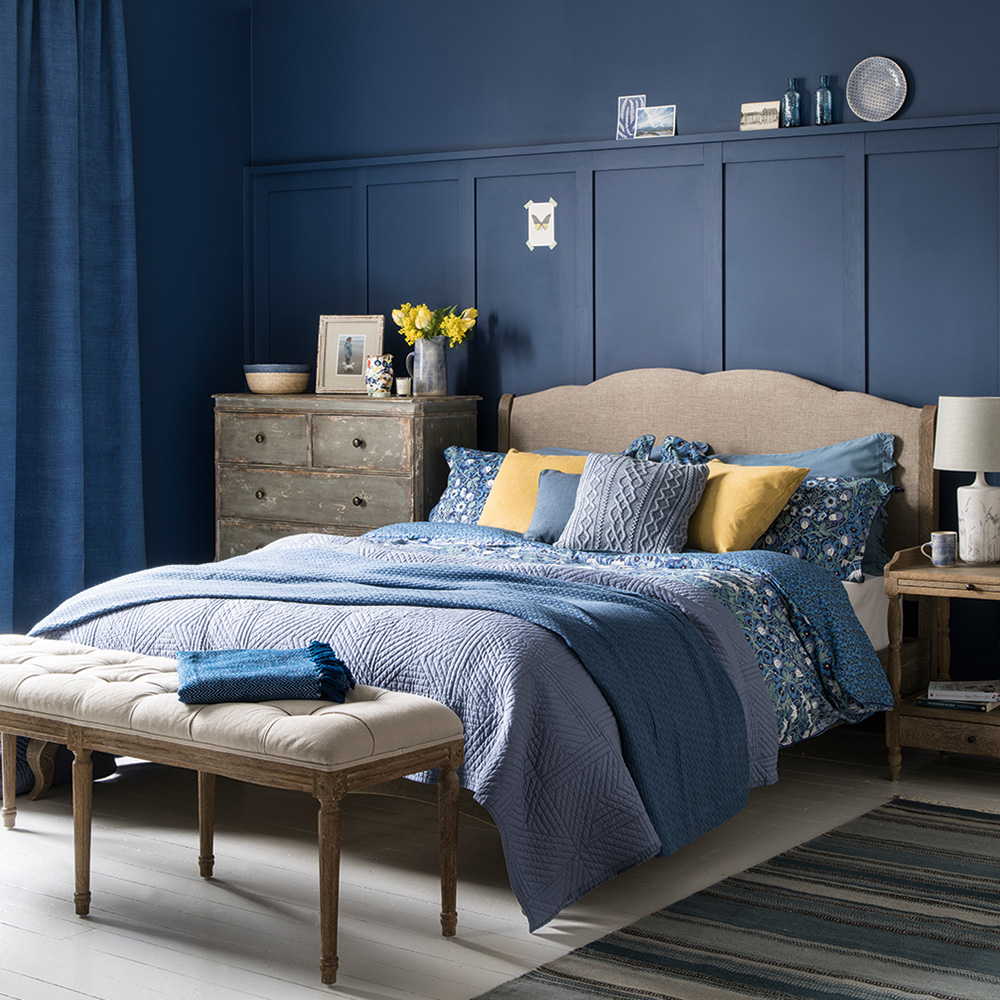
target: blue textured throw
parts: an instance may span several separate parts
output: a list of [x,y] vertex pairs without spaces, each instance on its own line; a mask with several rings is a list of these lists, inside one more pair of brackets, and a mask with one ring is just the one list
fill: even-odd
[[185,703],[256,702],[285,699],[322,699],[343,703],[348,691],[356,686],[352,674],[327,643],[314,641],[306,649],[234,649],[178,652],[179,699]]
[[746,725],[742,703],[733,683],[699,631],[676,610],[656,600],[606,586],[526,575],[522,572],[461,564],[385,564],[346,552],[334,558],[317,549],[267,548],[238,557],[195,566],[166,566],[106,582],[69,599],[31,630],[38,635],[116,609],[157,601],[202,597],[242,597],[336,605],[410,606],[483,609],[511,614],[558,634],[577,655],[609,703],[620,725],[623,755],[666,855],[724,821],[746,804],[750,781]]

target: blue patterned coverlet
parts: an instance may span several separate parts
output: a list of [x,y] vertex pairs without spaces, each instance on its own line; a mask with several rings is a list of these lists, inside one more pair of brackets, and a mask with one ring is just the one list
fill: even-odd
[[[467,758],[461,781],[492,814],[500,830],[512,886],[533,930],[604,881],[671,847],[657,832],[622,755],[626,740],[604,695],[563,641],[547,629],[507,614],[473,609],[410,606],[402,611],[388,603],[335,605],[272,597],[191,597],[137,604],[64,626],[52,615],[32,631],[92,645],[170,656],[178,650],[302,646],[314,639],[329,641],[361,682],[419,693],[447,703],[464,719]],[[740,553],[722,557],[693,554],[647,557],[572,552],[522,540],[517,534],[472,526],[421,523],[382,529],[357,539],[302,534],[273,543],[265,552],[298,551],[300,566],[312,567],[291,588],[308,589],[317,570],[326,575],[348,554],[395,572],[395,564],[495,566],[541,578],[550,586],[562,581],[608,586],[661,601],[697,624],[691,644],[707,643],[730,680],[714,675],[710,714],[722,712],[732,723],[731,683],[740,693],[751,783],[774,781],[775,715],[785,743],[885,706],[877,659],[853,615],[840,584],[800,561],[771,553]],[[701,734],[683,733],[678,744],[694,738],[710,769],[709,789],[722,787],[716,777],[730,765],[718,755],[711,720]],[[627,674],[604,681],[627,698],[644,689],[633,663]],[[96,612],[97,587],[57,613],[66,619]],[[645,697],[641,709],[658,725],[657,701]],[[651,630],[664,663],[659,622]],[[666,788],[684,780],[664,772]],[[882,702],[864,704],[870,687]],[[435,592],[441,605],[449,599],[448,591]],[[240,567],[238,558],[216,566]],[[689,805],[678,797],[679,813]]]

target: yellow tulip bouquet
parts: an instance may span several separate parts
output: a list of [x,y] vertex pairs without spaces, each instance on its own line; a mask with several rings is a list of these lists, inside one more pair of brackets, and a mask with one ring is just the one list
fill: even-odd
[[426,304],[415,306],[405,302],[401,307],[392,311],[392,317],[407,343],[412,346],[416,340],[446,336],[451,347],[461,345],[475,324],[478,313],[475,308],[467,308],[459,314],[455,313],[456,306],[446,307],[431,311]]

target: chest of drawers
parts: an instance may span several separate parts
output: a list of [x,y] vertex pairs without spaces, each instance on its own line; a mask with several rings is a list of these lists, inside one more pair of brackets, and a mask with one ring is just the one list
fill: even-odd
[[388,523],[425,519],[446,485],[449,470],[442,451],[451,444],[476,447],[477,396],[420,396],[370,400],[367,396],[223,394],[215,396],[216,459],[216,558],[224,558],[254,549],[281,536],[308,531],[355,535]]

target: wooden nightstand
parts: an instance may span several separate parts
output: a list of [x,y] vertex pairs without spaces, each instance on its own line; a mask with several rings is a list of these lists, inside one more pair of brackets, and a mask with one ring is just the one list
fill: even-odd
[[237,394],[215,396],[216,442],[216,554],[219,559],[247,552],[289,533],[316,532],[356,535],[384,524],[425,519],[447,484],[448,468],[443,452],[448,445],[476,447],[477,396],[419,396],[372,399],[364,395],[281,395]]
[[903,746],[1000,757],[1000,708],[991,712],[951,711],[917,706],[915,696],[904,698],[900,695],[901,675],[902,595],[915,595],[933,598],[937,613],[936,659],[936,679],[948,679],[950,666],[949,616],[951,598],[1000,601],[1000,565],[969,565],[961,563],[954,567],[934,567],[917,547],[898,551],[885,570],[885,586],[888,597],[889,675],[896,707],[886,715],[886,739],[891,780],[899,779]]

